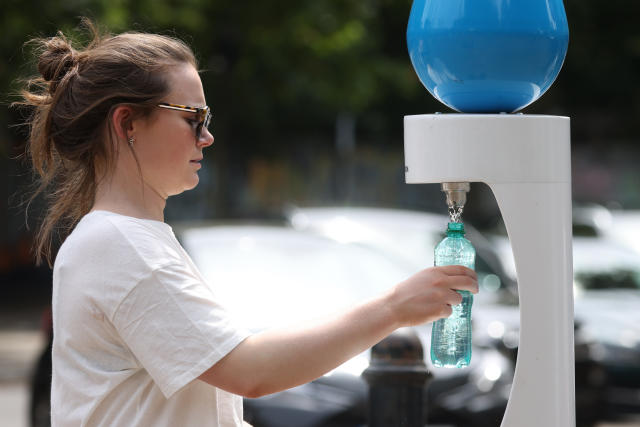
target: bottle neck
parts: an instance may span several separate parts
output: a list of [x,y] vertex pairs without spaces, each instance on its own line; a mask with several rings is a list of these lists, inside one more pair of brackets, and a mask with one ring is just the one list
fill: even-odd
[[449,222],[448,224],[447,231],[446,233],[448,237],[464,237],[465,234],[464,225],[463,223],[453,222]]

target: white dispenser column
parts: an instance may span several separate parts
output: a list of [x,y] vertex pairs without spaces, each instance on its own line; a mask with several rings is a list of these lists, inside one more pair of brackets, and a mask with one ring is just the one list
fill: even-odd
[[513,250],[518,278],[520,315],[520,333],[518,354],[513,385],[501,427],[575,427],[575,382],[573,320],[571,181],[569,117],[514,115],[435,114],[429,115],[406,116],[404,121],[406,183],[485,182],[492,189],[503,217]]

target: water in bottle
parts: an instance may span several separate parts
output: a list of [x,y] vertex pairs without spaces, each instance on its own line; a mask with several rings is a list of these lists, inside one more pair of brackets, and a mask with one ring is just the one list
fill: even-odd
[[[462,303],[452,307],[452,313],[450,317],[438,320],[432,325],[431,358],[433,364],[438,367],[461,368],[468,366],[471,358],[471,311],[474,295],[467,291],[458,291],[464,297]],[[465,238],[464,225],[460,222],[449,222],[447,229],[447,235],[435,248],[435,266],[461,265],[471,269],[475,269],[475,250],[471,243]]]

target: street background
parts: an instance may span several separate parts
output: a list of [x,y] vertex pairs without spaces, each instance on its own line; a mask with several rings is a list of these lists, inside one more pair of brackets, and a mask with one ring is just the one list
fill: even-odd
[[[36,198],[25,217],[25,205],[33,179],[24,158],[26,129],[20,124],[28,112],[8,107],[21,87],[18,79],[35,75],[31,49],[24,44],[33,37],[54,35],[59,28],[82,44],[85,36],[78,27],[80,15],[91,17],[112,32],[139,30],[179,36],[192,46],[199,57],[206,97],[213,111],[214,146],[206,150],[198,188],[168,200],[166,221],[241,219],[279,220],[290,206],[380,206],[446,213],[445,203],[437,185],[405,185],[404,176],[402,119],[404,115],[450,111],[431,97],[416,77],[408,57],[405,35],[411,0],[290,0],[251,2],[225,2],[217,0],[76,0],[70,1],[4,0],[0,17],[0,95],[0,183],[0,341],[0,426],[25,426],[29,375],[44,344],[41,323],[50,298],[50,269],[46,266],[35,267],[30,249],[44,202]],[[597,204],[612,210],[640,210],[640,37],[640,2],[617,0],[565,0],[570,32],[569,50],[558,80],[540,100],[522,111],[526,113],[571,116],[573,195],[576,204]],[[465,220],[480,230],[491,230],[501,221],[494,198],[486,186],[474,184],[465,212]],[[633,421],[615,425],[640,426]]]

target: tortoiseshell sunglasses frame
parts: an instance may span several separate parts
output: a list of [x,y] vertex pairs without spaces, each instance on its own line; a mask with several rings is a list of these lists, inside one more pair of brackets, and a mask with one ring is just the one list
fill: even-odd
[[205,127],[208,129],[212,116],[209,106],[201,107],[193,107],[184,105],[168,103],[161,103],[156,106],[163,108],[194,113],[198,115],[199,122],[196,128],[196,141],[200,141],[202,134],[202,128]]

